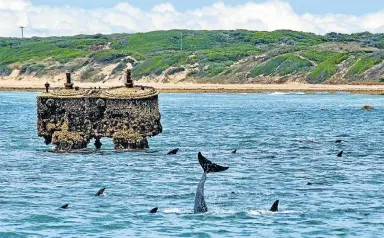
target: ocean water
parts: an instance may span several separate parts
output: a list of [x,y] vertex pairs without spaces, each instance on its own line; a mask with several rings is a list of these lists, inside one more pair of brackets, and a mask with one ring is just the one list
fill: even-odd
[[[0,237],[240,237],[244,236],[259,237],[383,237],[384,223],[384,96],[340,94],[314,94],[310,95],[288,94],[160,94],[160,104],[164,133],[150,139],[150,150],[146,152],[114,153],[111,141],[104,138],[102,151],[95,151],[90,143],[89,153],[56,154],[36,134],[36,118],[35,93],[16,93],[0,92]],[[193,211],[195,190],[203,172],[196,159],[199,151],[215,163],[230,167],[227,171],[209,175],[204,189],[209,213],[194,215]],[[280,199],[280,211],[276,213],[268,212],[275,199]],[[93,195],[102,187],[106,187],[106,196],[97,198]],[[180,148],[179,154],[172,156],[165,156],[172,148]],[[375,107],[374,111],[361,111],[360,107],[367,104]],[[154,207],[159,207],[158,213],[152,215],[147,212]],[[68,210],[58,209],[65,203],[69,204]],[[345,155],[340,158],[335,155],[342,149]],[[344,143],[335,143],[340,138]],[[230,152],[237,148],[236,155]],[[313,185],[306,185],[309,180]]]

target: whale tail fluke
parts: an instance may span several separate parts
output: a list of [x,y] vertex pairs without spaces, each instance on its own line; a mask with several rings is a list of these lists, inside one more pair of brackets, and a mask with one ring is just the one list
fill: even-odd
[[278,210],[279,200],[276,200],[273,204],[270,210],[272,212],[278,212]]
[[214,163],[213,163],[207,159],[199,152],[198,154],[198,158],[199,162],[205,173],[216,172],[221,172],[226,170],[230,167],[226,167],[218,165]]

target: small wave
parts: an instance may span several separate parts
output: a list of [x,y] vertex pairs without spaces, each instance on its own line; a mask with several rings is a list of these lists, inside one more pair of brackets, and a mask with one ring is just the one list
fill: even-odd
[[319,187],[316,187],[312,188],[298,188],[295,190],[302,191],[319,191],[330,190],[329,188]]
[[104,193],[98,196],[99,197],[104,198],[102,197],[107,197],[107,193],[106,192],[102,192]]
[[350,135],[348,134],[341,134],[339,135],[335,136],[337,137],[350,137]]
[[356,209],[352,208],[341,208],[337,209],[331,210],[332,212],[341,213],[358,213],[360,212]]
[[[163,195],[164,199],[176,199],[189,198],[189,197],[194,195],[196,193],[187,193],[183,194],[177,194],[167,195]],[[154,196],[157,197],[158,197],[158,195]]]
[[265,215],[280,214],[284,214],[297,213],[297,211],[292,210],[288,210],[276,212],[274,212],[267,210],[249,210],[247,213],[250,215]]
[[218,208],[217,208],[215,209],[214,209],[210,211],[208,211],[209,213],[214,214],[236,214],[240,212],[233,210],[226,210]]
[[[222,215],[242,213],[242,212],[237,211],[233,210],[225,210],[217,208],[218,209],[214,209],[210,210],[206,213],[203,214],[205,214]],[[194,211],[192,210],[182,210],[178,208],[166,208],[162,211],[165,213],[185,214],[194,214]]]
[[317,143],[315,144],[319,143],[319,142],[312,138],[297,138],[293,139],[293,141],[300,142],[313,143]]
[[305,93],[303,92],[275,92],[268,94],[269,95],[305,95]]
[[165,213],[173,213],[182,214],[193,213],[193,211],[191,210],[182,210],[178,208],[166,208],[162,211]]
[[[263,215],[282,214],[297,213],[297,211],[291,210],[287,210],[276,212],[272,212],[268,210],[249,210],[244,212],[244,211],[227,210],[221,209],[213,209],[215,210],[211,210],[203,214],[223,215],[243,214],[254,215]],[[178,208],[167,208],[162,211],[164,213],[184,214],[194,214],[193,210],[182,210]]]
[[338,91],[340,92],[336,92],[335,94],[345,95],[349,95],[352,93],[344,91]]
[[288,93],[278,92],[274,92],[267,95],[286,95],[290,93]]

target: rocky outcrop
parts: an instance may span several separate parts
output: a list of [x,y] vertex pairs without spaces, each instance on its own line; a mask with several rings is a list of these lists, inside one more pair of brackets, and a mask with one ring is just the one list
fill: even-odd
[[374,107],[372,106],[366,105],[362,107],[361,110],[374,110]]

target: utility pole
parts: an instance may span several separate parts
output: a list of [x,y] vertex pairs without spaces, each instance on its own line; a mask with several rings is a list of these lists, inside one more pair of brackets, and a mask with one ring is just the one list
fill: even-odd
[[24,26],[20,26],[22,37],[23,39],[24,35],[23,33],[24,31],[25,26],[24,28]]
[[181,32],[181,51],[183,51],[183,32]]

